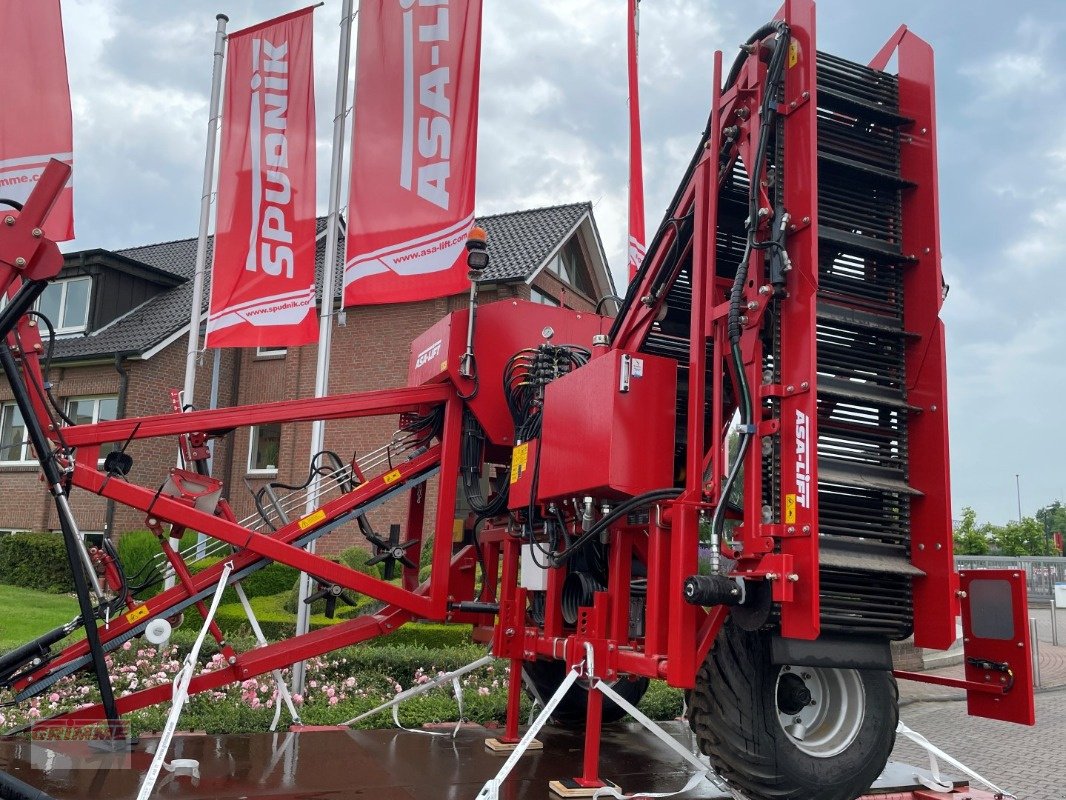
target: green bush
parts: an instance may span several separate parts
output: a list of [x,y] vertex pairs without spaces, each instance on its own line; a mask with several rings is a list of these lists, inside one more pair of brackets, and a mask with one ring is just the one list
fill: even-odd
[[387,646],[399,646],[403,645],[421,647],[433,650],[459,647],[471,643],[471,625],[424,623],[410,623],[375,641]]
[[648,689],[638,705],[638,708],[654,720],[669,720],[674,719],[681,715],[683,708],[683,690],[671,687],[661,680],[651,680]]
[[[425,623],[410,623],[387,635],[376,638],[373,642],[395,646],[410,646],[434,650],[465,646],[471,644],[470,625],[449,625]],[[294,636],[296,615],[290,603],[294,592],[249,598],[249,602],[267,640],[276,641]],[[309,629],[314,630],[347,621],[362,614],[373,613],[381,608],[380,601],[361,595],[356,597],[356,607],[338,604],[335,617],[331,620],[324,615],[324,600],[313,604]],[[251,628],[240,602],[235,599],[220,605],[215,619],[229,638],[235,635],[249,636]]]
[[345,550],[339,555],[340,562],[353,569],[379,579],[383,577],[381,564],[376,564],[370,567],[367,563],[374,555],[370,552],[362,547],[353,547]]
[[46,532],[30,532],[7,535],[0,538],[0,583],[52,593],[64,593],[73,591],[73,579],[70,572],[64,538],[61,534]]
[[[298,577],[298,571],[284,564],[270,563],[246,577],[240,582],[248,598],[270,596],[285,592]],[[201,560],[191,565],[190,572],[195,575],[223,561],[224,557],[213,556]],[[239,603],[239,599],[234,588],[230,587],[226,589],[223,595],[223,603]]]
[[[382,578],[380,565],[369,566],[367,562],[373,555],[361,547],[352,547],[339,554],[335,560],[357,571],[378,579]],[[349,592],[349,596],[353,596],[357,603],[355,608],[339,603],[337,609],[337,615],[348,617],[375,610],[369,607],[377,602],[364,597],[355,593]],[[297,572],[284,606],[289,613],[295,614],[299,599],[299,573]],[[312,604],[312,615],[325,615],[325,600],[319,600]]]

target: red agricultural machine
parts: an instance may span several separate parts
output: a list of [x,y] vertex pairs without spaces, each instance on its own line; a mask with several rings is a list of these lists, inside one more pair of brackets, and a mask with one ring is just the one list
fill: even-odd
[[[71,426],[61,420],[41,370],[43,323],[32,306],[63,261],[39,229],[67,171],[53,162],[26,206],[0,225],[0,278],[10,298],[0,313],[1,359],[59,514],[81,605],[80,619],[0,658],[0,681],[25,701],[76,670],[95,669],[103,703],[64,714],[48,724],[89,725],[171,698],[169,685],[113,697],[103,657],[157,620],[206,606],[224,569],[222,562],[195,574],[169,541],[191,529],[225,546],[232,583],[275,561],[306,571],[325,585],[378,598],[384,610],[241,654],[210,626],[228,660],[223,669],[194,676],[189,692],[208,690],[383,634],[417,618],[466,624],[512,667],[504,746],[518,742],[522,684],[551,707],[555,721],[585,728],[584,774],[570,782],[571,789],[597,787],[600,725],[625,715],[594,683],[635,704],[653,678],[688,690],[689,721],[702,749],[731,789],[752,800],[851,800],[871,786],[892,752],[899,712],[889,643],[911,636],[918,647],[948,648],[962,614],[968,692],[970,713],[1032,725],[1033,702],[1024,581],[1008,572],[956,574],[952,558],[938,206],[932,50],[903,27],[866,66],[816,51],[813,3],[789,0],[774,20],[750,36],[723,79],[721,53],[715,59],[713,100],[707,127],[638,274],[613,318],[521,302],[499,302],[450,314],[413,343],[407,388]],[[289,517],[285,497],[273,493],[251,519],[237,520],[208,469],[206,442],[253,424],[399,415],[398,434],[379,451],[345,461],[318,453],[311,464],[323,483],[316,511]],[[149,600],[139,600],[113,549],[86,551],[66,498],[78,489],[139,509],[158,538],[177,583]],[[304,546],[356,520],[395,580],[378,580],[308,551]],[[139,485],[125,443],[176,437],[185,463],[160,487]],[[399,537],[374,535],[365,514],[403,494],[409,499]],[[434,518],[426,520],[427,481],[439,476]],[[86,639],[52,652],[77,623]],[[431,574],[419,583],[422,548],[432,548]],[[470,241],[472,271],[484,266],[483,245]],[[477,524],[456,528],[471,513]]]

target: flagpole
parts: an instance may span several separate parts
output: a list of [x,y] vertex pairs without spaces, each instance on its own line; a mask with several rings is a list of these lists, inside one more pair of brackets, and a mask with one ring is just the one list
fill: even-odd
[[[627,48],[629,123],[629,154],[628,229],[626,244],[629,280],[633,280],[643,256],[643,249],[646,245],[643,214],[643,177],[639,107],[639,83],[638,64],[640,0],[627,0]],[[634,198],[639,195],[639,226],[634,226]]]
[[[343,151],[347,106],[348,76],[351,48],[351,29],[354,18],[353,0],[343,0],[339,52],[339,61],[333,125],[332,153],[326,233],[326,244],[320,305],[319,334],[316,368],[315,398],[328,395],[328,385],[333,315],[334,282],[340,230],[340,202],[344,186]],[[297,610],[296,636],[309,631],[310,605],[304,602],[311,593],[311,576],[301,572]],[[312,460],[324,447],[325,424],[323,420],[316,420],[312,422],[310,456]],[[293,694],[302,694],[305,676],[305,663],[301,661],[293,665],[292,690]],[[314,512],[317,506],[319,482],[318,475],[314,474],[308,492],[304,515]],[[307,552],[314,552],[314,541],[307,545]]]
[[218,14],[212,73],[212,85],[200,214],[199,231],[196,254],[190,322],[182,401],[183,405],[193,404],[196,378],[196,360],[199,350],[199,332],[201,323],[203,294],[206,270],[206,252],[210,219],[222,79],[225,42],[226,37],[225,28],[229,18],[224,14]]
[[[183,407],[194,402],[196,374],[196,361],[199,350],[199,332],[201,323],[203,294],[206,270],[206,252],[211,212],[220,100],[223,71],[227,16],[221,13],[216,16],[217,23],[213,58],[212,79],[199,227],[195,264],[186,363],[181,403]],[[164,579],[164,586],[167,590],[175,585],[176,580],[173,570],[168,569]],[[177,457],[179,467],[183,466],[180,451]],[[176,540],[171,539],[171,545],[177,547]]]

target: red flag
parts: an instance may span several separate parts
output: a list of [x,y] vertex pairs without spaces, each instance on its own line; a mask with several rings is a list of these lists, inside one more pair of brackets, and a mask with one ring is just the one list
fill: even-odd
[[639,0],[628,0],[628,41],[627,45],[628,63],[630,145],[629,164],[630,171],[629,184],[629,217],[628,260],[630,281],[634,277],[644,258],[646,245],[645,232],[642,157],[638,77],[638,36]]
[[[4,0],[0,5],[0,29],[3,33],[3,71],[5,76],[0,93],[0,197],[23,203],[51,158],[73,165],[72,118],[60,5],[59,0]],[[73,217],[73,193],[71,181],[55,203],[45,225],[46,236],[55,241],[66,241],[74,238]]]
[[218,205],[207,335],[208,347],[296,346],[315,342],[318,328],[315,312],[315,120],[311,7],[229,35],[219,172]]
[[481,21],[481,0],[401,0],[364,6],[359,21],[355,120],[353,132],[353,162],[344,282],[345,305],[414,301],[463,292],[468,285],[463,246],[473,224]]

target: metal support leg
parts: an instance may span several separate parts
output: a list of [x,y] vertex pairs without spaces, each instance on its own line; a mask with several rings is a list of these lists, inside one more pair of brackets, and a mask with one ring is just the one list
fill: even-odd
[[[486,748],[493,752],[499,753],[512,752],[520,745],[519,728],[521,709],[521,699],[523,682],[522,659],[518,658],[511,658],[510,665],[507,711],[504,736],[491,738],[485,740]],[[526,751],[543,749],[543,743],[534,739],[527,744]]]
[[505,762],[496,776],[487,782],[477,796],[477,800],[499,800],[499,792],[500,788],[529,746],[535,740],[536,736],[548,720],[566,694],[576,681],[579,675],[576,669],[572,669],[566,676],[552,697],[546,702],[545,706]]
[[502,741],[506,743],[517,743],[519,739],[518,733],[522,686],[522,659],[511,659],[508,692],[507,716],[506,720],[505,735]]

